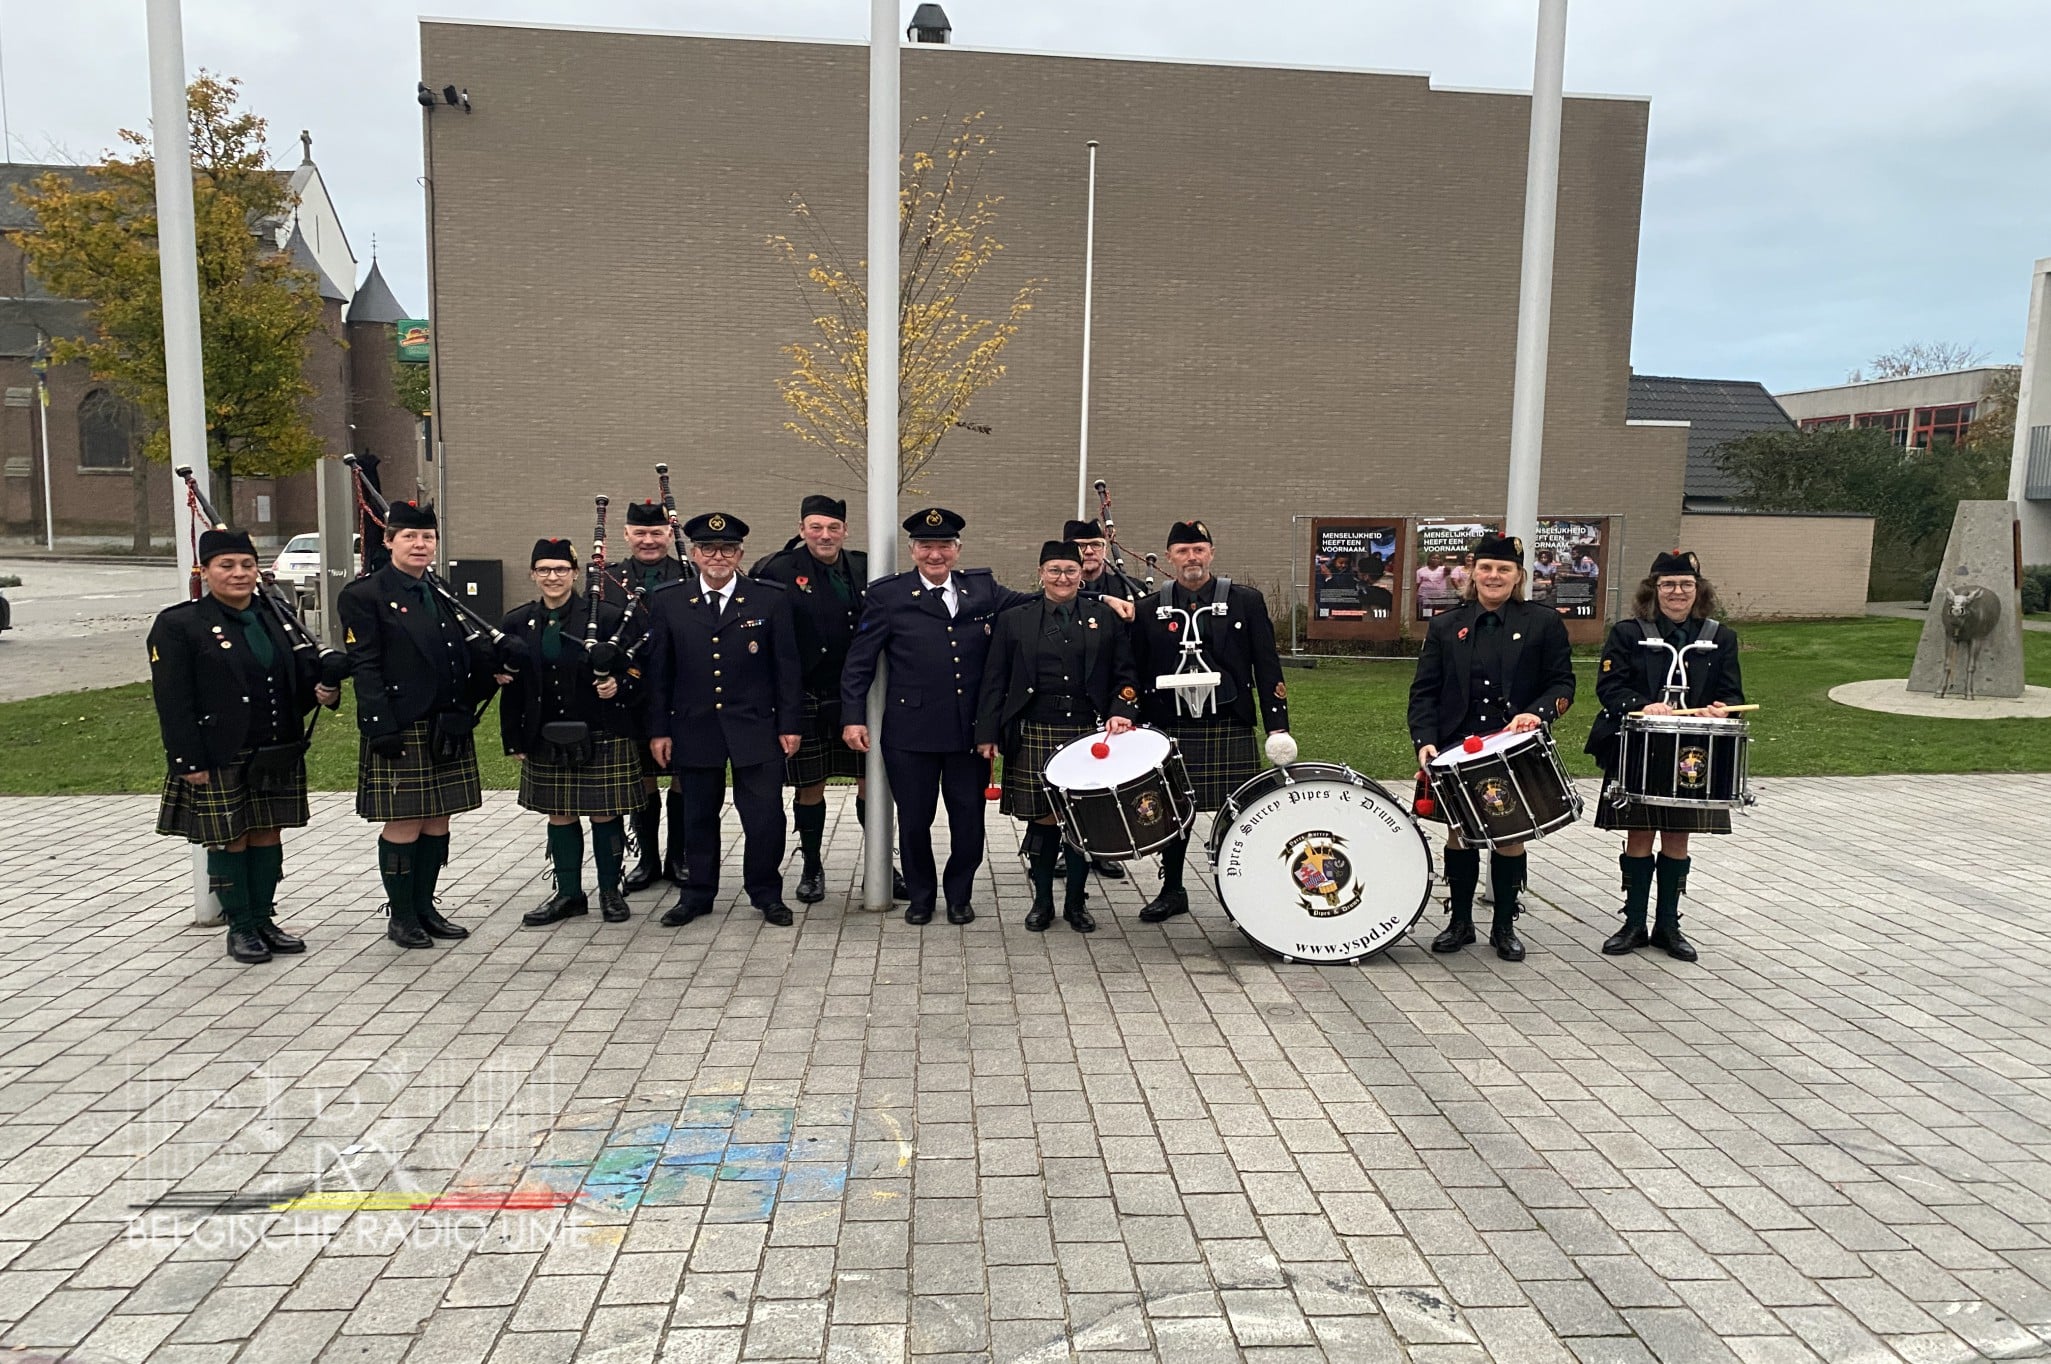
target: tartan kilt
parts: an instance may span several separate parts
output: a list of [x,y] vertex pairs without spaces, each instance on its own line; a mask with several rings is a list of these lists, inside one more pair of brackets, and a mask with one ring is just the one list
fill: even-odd
[[1028,719],[1021,722],[1014,747],[1005,751],[1001,789],[1000,810],[1003,814],[1026,820],[1038,819],[1055,813],[1044,777],[1046,766],[1056,752],[1070,742],[1095,732],[1097,726],[1088,720],[1046,721]]
[[633,740],[607,733],[593,733],[594,756],[587,764],[572,766],[549,762],[529,754],[522,762],[517,802],[524,809],[551,815],[603,816],[628,814],[638,810],[644,801],[641,767]]
[[422,719],[402,730],[403,753],[395,760],[373,754],[366,740],[359,739],[356,809],[359,816],[371,822],[418,819],[476,810],[482,806],[481,782],[473,734],[467,738],[459,758],[438,764],[429,756],[430,720]]
[[1196,808],[1202,811],[1218,811],[1233,792],[1260,771],[1263,759],[1252,729],[1229,720],[1212,724],[1178,721],[1159,726],[1176,743],[1195,794]]
[[799,749],[786,760],[786,786],[805,787],[819,784],[835,777],[858,779],[864,775],[864,756],[845,745],[839,732],[837,703],[829,710],[820,697],[808,693],[804,695]]
[[1718,808],[1688,808],[1645,805],[1632,801],[1619,810],[1611,800],[1618,773],[1606,771],[1594,818],[1595,828],[1616,831],[1651,831],[1729,835],[1732,831],[1730,810]]
[[252,789],[248,782],[247,758],[213,774],[206,785],[196,786],[168,773],[161,798],[156,833],[181,836],[192,843],[223,848],[255,830],[305,827],[309,822],[308,783],[303,759],[281,782],[261,790]]

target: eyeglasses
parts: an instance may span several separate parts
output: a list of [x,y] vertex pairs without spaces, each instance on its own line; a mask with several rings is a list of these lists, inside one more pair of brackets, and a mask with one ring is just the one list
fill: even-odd
[[709,558],[738,558],[742,553],[742,546],[738,544],[708,544],[700,543],[693,546],[701,554]]
[[1692,578],[1683,580],[1663,581],[1657,584],[1658,591],[1674,593],[1691,592],[1696,591],[1696,583]]
[[1045,578],[1058,579],[1080,578],[1082,570],[1078,567],[1064,568],[1058,568],[1042,567],[1041,576]]
[[532,570],[535,577],[563,577],[573,575],[576,570],[571,567],[537,567]]

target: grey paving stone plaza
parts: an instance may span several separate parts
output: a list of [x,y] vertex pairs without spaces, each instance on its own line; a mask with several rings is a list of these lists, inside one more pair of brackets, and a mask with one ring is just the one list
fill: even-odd
[[540,822],[501,793],[458,823],[443,907],[475,931],[466,944],[402,953],[383,940],[369,831],[334,794],[289,845],[280,921],[308,934],[309,955],[240,968],[188,920],[189,855],[151,832],[152,797],[0,801],[0,1342],[5,1360],[981,1360],[1686,1361],[1952,1361],[2051,1358],[2051,958],[2042,929],[2051,870],[2051,776],[1762,781],[1763,802],[1732,839],[1701,839],[1686,926],[1704,961],[1599,955],[1618,898],[1614,840],[1582,824],[1535,847],[1527,962],[1432,957],[1415,938],[1361,967],[1280,966],[1240,938],[1205,891],[1193,917],[1147,928],[1131,881],[1095,893],[1101,932],[1028,934],[1013,824],[995,815],[974,925],[920,927],[847,907],[859,835],[843,791],[832,806],[830,897],[778,931],[741,906],[678,931],[660,928],[641,895],[633,922],[522,930],[517,914],[546,896]]

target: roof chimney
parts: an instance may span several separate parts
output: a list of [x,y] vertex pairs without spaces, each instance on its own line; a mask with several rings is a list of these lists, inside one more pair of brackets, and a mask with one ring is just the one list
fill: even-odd
[[945,44],[949,42],[952,27],[941,5],[937,3],[921,3],[915,11],[906,35],[915,43]]

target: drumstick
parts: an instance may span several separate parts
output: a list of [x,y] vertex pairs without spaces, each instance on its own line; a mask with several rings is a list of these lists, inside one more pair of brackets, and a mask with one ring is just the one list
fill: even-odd
[[[1761,708],[1757,702],[1747,704],[1731,705],[1724,708],[1726,714],[1755,711]],[[1709,714],[1709,707],[1675,709],[1668,713],[1679,716],[1688,716]],[[1628,713],[1633,717],[1642,717],[1647,713],[1642,710]]]

